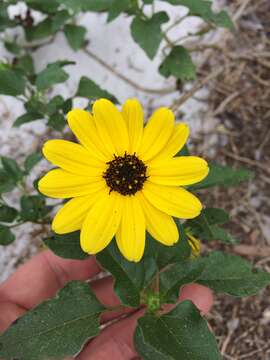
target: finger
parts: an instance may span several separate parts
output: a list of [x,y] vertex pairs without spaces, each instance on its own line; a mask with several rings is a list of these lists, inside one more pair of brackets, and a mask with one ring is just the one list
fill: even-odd
[[[91,282],[90,285],[95,294],[101,303],[105,305],[108,308],[112,308],[117,307],[121,305],[121,303],[114,290],[114,281],[112,277],[108,275],[108,277],[98,280]],[[125,314],[130,314],[138,310],[130,307],[124,307],[115,311],[109,311],[102,314],[101,319],[101,323],[105,323],[112,320],[116,319]]]
[[209,312],[213,304],[214,300],[213,292],[208,288],[202,285],[196,284],[188,284],[181,289],[180,294],[180,298],[179,296],[180,301],[188,300],[192,301],[201,312],[203,314],[205,314]]
[[63,287],[68,281],[75,280],[85,280],[97,274],[100,270],[99,267],[93,256],[81,261],[79,260],[69,260],[58,257],[50,251],[44,251],[34,257],[21,267],[5,282],[0,287],[0,301],[8,301],[18,305],[24,308],[29,309],[35,306],[45,299],[54,296],[58,289]]
[[[133,343],[133,337],[137,322],[137,319],[144,315],[144,309],[141,309],[130,316],[104,329],[99,336],[90,342],[76,360],[86,360],[90,359],[101,360],[107,360],[109,355],[110,360],[128,360],[137,356]],[[180,301],[186,300],[190,300],[198,307],[200,311],[205,312],[211,308],[213,300],[212,292],[207,288],[203,286],[195,284],[184,286],[181,292]]]
[[18,318],[24,314],[25,310],[17,305],[7,302],[0,302],[1,313],[0,316],[0,333],[6,330],[9,326],[12,323]]
[[133,335],[136,327],[137,321],[139,317],[143,316],[144,310],[140,310],[128,317],[104,329],[99,336],[92,340],[80,354],[76,359],[79,360],[87,360],[91,359],[100,360],[108,360],[108,358],[111,360],[129,360],[136,356],[136,352],[133,343]]

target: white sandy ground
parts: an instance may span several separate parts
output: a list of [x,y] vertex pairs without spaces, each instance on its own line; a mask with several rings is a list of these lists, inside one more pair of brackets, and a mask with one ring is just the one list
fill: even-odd
[[[88,48],[116,69],[141,85],[146,87],[157,88],[166,88],[173,85],[173,79],[166,80],[157,73],[158,66],[161,58],[161,54],[152,62],[131,38],[129,27],[130,19],[122,16],[110,24],[106,24],[106,15],[88,13],[81,16],[78,22],[88,28],[87,38],[91,41]],[[111,92],[122,102],[128,97],[138,97],[146,109],[152,109],[159,106],[168,106],[180,95],[176,93],[164,96],[147,94],[138,91],[128,84],[119,79],[80,51],[75,53],[67,46],[64,36],[58,35],[54,44],[45,47],[36,52],[34,56],[35,64],[38,71],[43,69],[47,63],[60,59],[70,59],[76,61],[76,65],[67,67],[71,76],[68,82],[63,85],[56,86],[54,93],[69,96],[75,93],[79,79],[82,75],[86,75]],[[22,104],[11,97],[0,96],[0,155],[4,155],[14,157],[20,162],[24,159],[25,155],[35,151],[47,137],[60,136],[51,132],[49,136],[43,121],[38,121],[24,125],[17,129],[12,128],[13,121],[24,112]],[[12,245],[5,247],[0,247],[0,281],[4,280],[23,261],[37,251],[42,237],[40,233],[40,226],[28,223],[16,229],[17,240]],[[215,119],[209,119],[206,123],[201,115],[208,109],[205,103],[194,100],[189,100],[180,108],[183,114],[183,120],[189,123],[191,127],[191,135],[195,136],[197,131],[213,128],[216,124]],[[200,22],[197,18],[189,18],[170,33],[172,39],[177,38],[190,32],[195,31]],[[172,21],[185,13],[185,9],[181,7],[176,8],[161,2],[158,7],[167,11],[170,15]],[[11,204],[18,207],[19,193],[14,192],[4,196]],[[44,159],[34,170],[32,175],[33,179],[49,166]],[[11,57],[0,44],[0,59],[7,59]],[[12,13],[17,14],[25,11],[23,4],[12,8]],[[79,99],[75,101],[76,106],[85,106],[85,100]],[[197,95],[203,97],[207,96],[207,90],[201,90]],[[215,143],[215,137],[210,140]]]

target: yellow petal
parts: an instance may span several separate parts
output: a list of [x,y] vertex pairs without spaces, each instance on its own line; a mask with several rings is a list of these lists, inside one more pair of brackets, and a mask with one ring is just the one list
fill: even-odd
[[106,167],[105,163],[91,157],[91,154],[81,145],[64,140],[50,140],[45,143],[43,149],[43,153],[47,160],[48,160],[53,164],[62,168],[63,169],[75,174],[86,176],[97,176],[102,175]]
[[127,126],[129,137],[129,153],[132,154],[138,151],[139,146],[141,142],[143,131],[143,126],[144,118],[143,111],[141,105],[137,99],[128,99],[124,104],[122,110],[122,114]]
[[146,221],[146,228],[152,237],[163,244],[168,246],[172,245],[178,241],[179,237],[179,233],[176,225],[174,221],[171,216],[157,209],[156,207],[152,206],[142,193],[139,192],[138,195],[141,205],[143,209]]
[[185,144],[188,138],[189,134],[189,129],[188,125],[184,123],[180,123],[175,126],[172,134],[164,148],[161,150],[153,160],[154,161],[162,159],[170,158],[176,155],[182,148]]
[[125,258],[131,261],[137,262],[140,261],[143,255],[145,246],[145,219],[143,211],[137,196],[124,196],[123,199],[123,210],[121,222],[120,226],[116,234],[116,239],[119,249]]
[[176,186],[183,185],[190,185],[196,183],[200,181],[207,176],[209,170],[207,162],[203,159],[198,157],[192,156],[183,156],[170,159],[162,160],[150,163],[147,169],[147,175],[149,176],[149,180],[157,184],[166,185]]
[[201,211],[202,206],[198,198],[183,188],[170,186],[159,185],[146,181],[142,190],[143,193],[149,202],[160,210],[172,216],[185,219],[193,218],[199,215]]
[[102,161],[108,161],[108,155],[104,154],[104,149],[101,141],[97,133],[97,131],[92,115],[87,111],[80,109],[74,109],[67,114],[67,120],[70,128],[82,145],[88,149],[92,156],[96,157]]
[[86,218],[83,223],[80,239],[81,241],[81,246],[84,251],[90,254],[95,254],[104,249],[110,242],[114,236],[119,226],[120,221],[122,213],[122,196],[116,192],[112,192],[109,194],[108,190],[102,192],[102,194],[97,200],[89,212]]
[[94,102],[93,109],[94,119],[99,136],[103,143],[103,145],[111,155],[112,158],[114,154],[121,156],[127,151],[129,147],[129,143],[127,127],[122,115],[113,103],[106,99],[101,99]]
[[92,177],[86,177],[73,174],[68,172],[61,169],[55,169],[48,172],[39,182],[38,187],[40,192],[50,197],[55,198],[68,198],[81,196],[91,194],[105,187],[106,185],[104,179],[100,176],[96,178]]
[[164,147],[167,143],[169,139],[172,134],[174,127],[174,115],[172,111],[166,108],[161,108],[156,110],[149,120],[144,130],[143,135],[142,142],[138,152],[139,157],[144,161],[148,161],[157,155]]
[[63,234],[79,230],[82,226],[83,222],[87,215],[87,214],[95,202],[99,195],[99,191],[89,196],[85,196],[79,197],[72,199],[66,203],[63,207],[59,209],[52,223],[52,230],[59,234]]

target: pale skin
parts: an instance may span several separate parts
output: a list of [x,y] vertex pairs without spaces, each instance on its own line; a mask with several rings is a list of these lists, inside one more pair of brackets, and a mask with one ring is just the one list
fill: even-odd
[[[37,255],[19,268],[10,278],[0,285],[0,332],[4,331],[12,322],[29,310],[37,305],[44,300],[54,296],[57,291],[65,285],[68,281],[75,280],[87,280],[98,274],[101,270],[94,258],[92,257],[82,261],[74,260],[67,260],[57,257],[51,252],[46,250]],[[78,360],[86,360],[90,359],[103,360],[134,360],[139,358],[135,351],[133,344],[133,335],[138,317],[142,316],[144,309],[133,310],[128,309],[104,314],[101,318],[101,322],[105,323],[111,320],[116,319],[125,312],[127,316],[104,329],[98,337],[89,342],[82,352],[75,358]],[[209,289],[203,286],[195,284],[190,284],[181,289],[179,301],[188,299],[192,301],[204,315],[211,309],[213,301],[213,294]],[[114,307],[119,306],[119,301],[113,291],[113,281],[111,277],[91,282],[91,287],[100,301],[107,306]]]

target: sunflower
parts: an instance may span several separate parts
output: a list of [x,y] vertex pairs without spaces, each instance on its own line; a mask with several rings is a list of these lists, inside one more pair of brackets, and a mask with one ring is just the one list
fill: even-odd
[[48,197],[70,199],[57,213],[52,224],[52,229],[60,234],[81,230],[80,239],[82,249],[89,254],[96,254],[105,248],[115,236],[118,248],[127,260],[138,262],[144,254],[146,230],[155,239],[165,245],[171,246],[179,240],[179,233],[172,217],[184,219],[194,218],[200,214],[202,207],[200,201],[183,187],[201,181],[208,173],[208,166],[206,161],[198,157],[190,156],[175,156],[186,143],[189,133],[189,127],[183,123],[175,124],[173,111],[164,107],[157,109],[144,127],[143,109],[137,99],[128,99],[120,112],[113,103],[105,99],[99,99],[93,104],[92,113],[79,109],[71,110],[67,116],[69,126],[81,144],[60,140],[48,140],[42,150],[46,159],[59,168],[49,171],[39,182],[39,190]]

